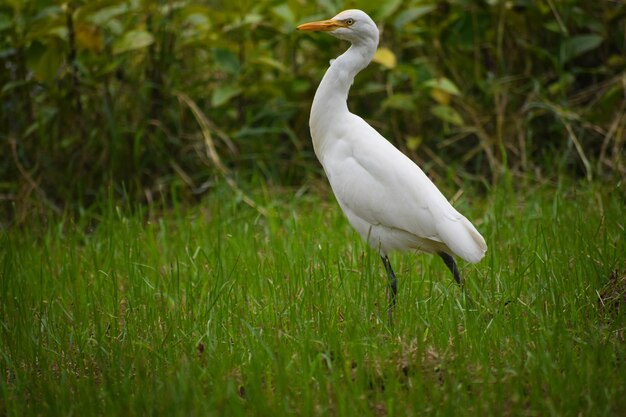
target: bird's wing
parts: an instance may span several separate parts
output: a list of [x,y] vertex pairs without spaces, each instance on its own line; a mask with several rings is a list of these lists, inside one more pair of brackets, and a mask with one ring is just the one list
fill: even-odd
[[453,207],[418,166],[390,143],[360,117],[354,115],[336,137],[323,162],[328,177],[337,199],[357,216],[373,225],[380,225],[406,231],[419,237],[445,243],[457,255],[469,261],[476,262],[482,257],[486,248],[484,241],[472,224]]

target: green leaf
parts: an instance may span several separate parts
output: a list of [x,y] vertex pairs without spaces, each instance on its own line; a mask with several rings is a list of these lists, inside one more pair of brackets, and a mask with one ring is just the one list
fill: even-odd
[[544,28],[545,28],[550,31],[556,33],[562,33],[561,27],[558,23],[557,21],[551,21],[544,24],[543,23]]
[[443,105],[438,105],[431,108],[431,113],[440,119],[444,121],[458,126],[463,126],[464,122],[460,114],[456,110],[451,107]]
[[130,31],[124,34],[124,36],[116,42],[113,47],[113,53],[117,54],[144,48],[150,45],[154,42],[154,38],[152,34],[146,31],[142,30],[133,30],[135,31]]
[[29,83],[29,81],[25,80],[20,80],[18,81],[12,81],[5,84],[0,91],[0,95],[4,95],[4,94],[9,92],[14,89],[20,87]]
[[0,13],[0,31],[6,30],[12,26],[12,22],[11,18],[3,13]]
[[233,98],[240,94],[241,92],[240,88],[230,85],[226,85],[217,87],[213,90],[211,99],[211,103],[213,107],[218,107],[229,102]]
[[382,108],[391,108],[401,110],[409,111],[413,111],[416,109],[413,97],[408,94],[402,94],[398,93],[392,95],[383,101]]
[[105,23],[103,27],[106,28],[106,31],[111,33],[112,35],[117,36],[121,36],[124,32],[124,27],[121,21],[117,19],[111,19]]
[[47,83],[52,82],[58,72],[63,60],[63,56],[59,46],[52,43],[46,46],[36,43],[28,50],[27,55],[28,66],[33,72],[38,81]]
[[267,56],[264,56],[251,60],[251,63],[255,64],[259,64],[271,67],[285,73],[289,73],[289,71],[287,67],[281,62],[277,60]]
[[557,94],[561,92],[566,92],[569,87],[574,83],[575,79],[574,75],[569,73],[565,73],[555,82],[549,85],[547,89],[550,94],[553,95]]
[[382,2],[383,5],[379,8],[376,14],[377,21],[384,21],[390,16],[397,11],[397,10],[402,4],[402,0],[392,0],[388,1]]
[[561,63],[564,64],[577,57],[598,47],[603,41],[603,37],[596,34],[585,34],[566,39],[561,45],[560,52]]
[[284,3],[272,8],[272,12],[278,16],[286,23],[291,25],[295,25],[295,17],[288,3]]
[[400,13],[396,18],[393,23],[394,27],[397,29],[401,29],[407,24],[427,14],[436,9],[436,5],[426,5],[424,6],[416,7],[408,9]]
[[88,21],[96,25],[100,26],[114,18],[129,12],[129,6],[125,4],[116,5],[103,8],[96,10],[91,9],[91,7],[98,7],[98,3],[92,3],[80,8],[77,12],[81,18],[84,14],[84,18]]
[[243,22],[244,23],[248,25],[254,26],[264,21],[265,20],[263,15],[256,13],[249,13],[244,17]]
[[448,93],[448,94],[459,96],[462,94],[458,88],[452,81],[445,77],[441,77],[439,78],[433,78],[423,83],[424,87],[438,89]]
[[240,69],[240,63],[239,59],[233,52],[228,49],[224,48],[214,48],[212,52],[213,52],[213,58],[218,67],[222,70],[228,73],[232,74],[236,74]]
[[191,13],[186,16],[184,20],[184,26],[189,26],[194,28],[194,30],[205,30],[210,28],[210,21],[207,15],[203,13]]
[[208,14],[201,10],[196,11],[198,12],[190,12],[186,15],[182,24],[182,30],[179,35],[183,40],[180,45],[189,45],[194,42],[199,42],[200,44],[196,46],[203,48],[206,43],[206,36],[210,34],[211,24]]
[[265,20],[265,18],[263,15],[256,13],[252,12],[247,14],[242,18],[234,20],[230,23],[224,26],[222,30],[225,32],[227,32],[238,29],[242,27],[248,26],[255,27]]
[[159,9],[159,13],[162,15],[168,15],[177,11],[183,9],[187,6],[187,2],[185,1],[179,1],[177,2],[173,1],[169,1],[168,3],[160,6]]
[[55,5],[52,6],[44,7],[38,10],[34,17],[35,21],[53,21],[57,18],[62,17],[65,13],[62,7]]
[[40,42],[47,38],[51,38],[56,37],[64,41],[68,39],[68,32],[66,23],[61,21],[60,19],[55,19],[39,24],[35,24],[30,27],[26,36],[28,40],[38,41]]

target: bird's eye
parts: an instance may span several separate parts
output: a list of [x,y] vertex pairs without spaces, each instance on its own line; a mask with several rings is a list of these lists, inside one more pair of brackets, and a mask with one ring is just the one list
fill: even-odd
[[345,19],[347,20],[345,21],[348,26],[350,26],[354,24],[354,19],[350,18],[347,18],[349,19]]

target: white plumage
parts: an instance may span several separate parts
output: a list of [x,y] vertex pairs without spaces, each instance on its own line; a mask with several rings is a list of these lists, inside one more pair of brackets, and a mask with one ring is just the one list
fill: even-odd
[[459,283],[460,278],[452,255],[456,255],[469,262],[476,263],[482,259],[487,249],[484,239],[472,224],[454,208],[418,166],[383,137],[360,117],[351,113],[347,106],[347,97],[355,75],[369,64],[377,48],[379,35],[376,25],[367,14],[359,10],[345,10],[329,20],[299,25],[298,30],[324,31],[334,36],[351,42],[351,47],[331,63],[318,88],[313,101],[310,118],[310,129],[315,153],[323,167],[338,202],[350,223],[366,241],[380,253],[390,278],[391,301],[395,303],[395,278],[387,257],[390,251],[412,249],[441,255]]

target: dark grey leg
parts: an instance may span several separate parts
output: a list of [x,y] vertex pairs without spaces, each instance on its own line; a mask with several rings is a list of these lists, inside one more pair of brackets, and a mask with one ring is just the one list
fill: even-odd
[[389,293],[388,294],[388,317],[389,325],[392,326],[393,324],[392,320],[393,318],[393,309],[396,305],[397,287],[397,281],[391,265],[387,255],[381,256],[384,266],[388,276]]
[[453,257],[450,255],[444,252],[438,252],[439,256],[441,257],[448,268],[452,273],[456,282],[460,285],[463,286],[461,279],[461,278],[457,265]]

